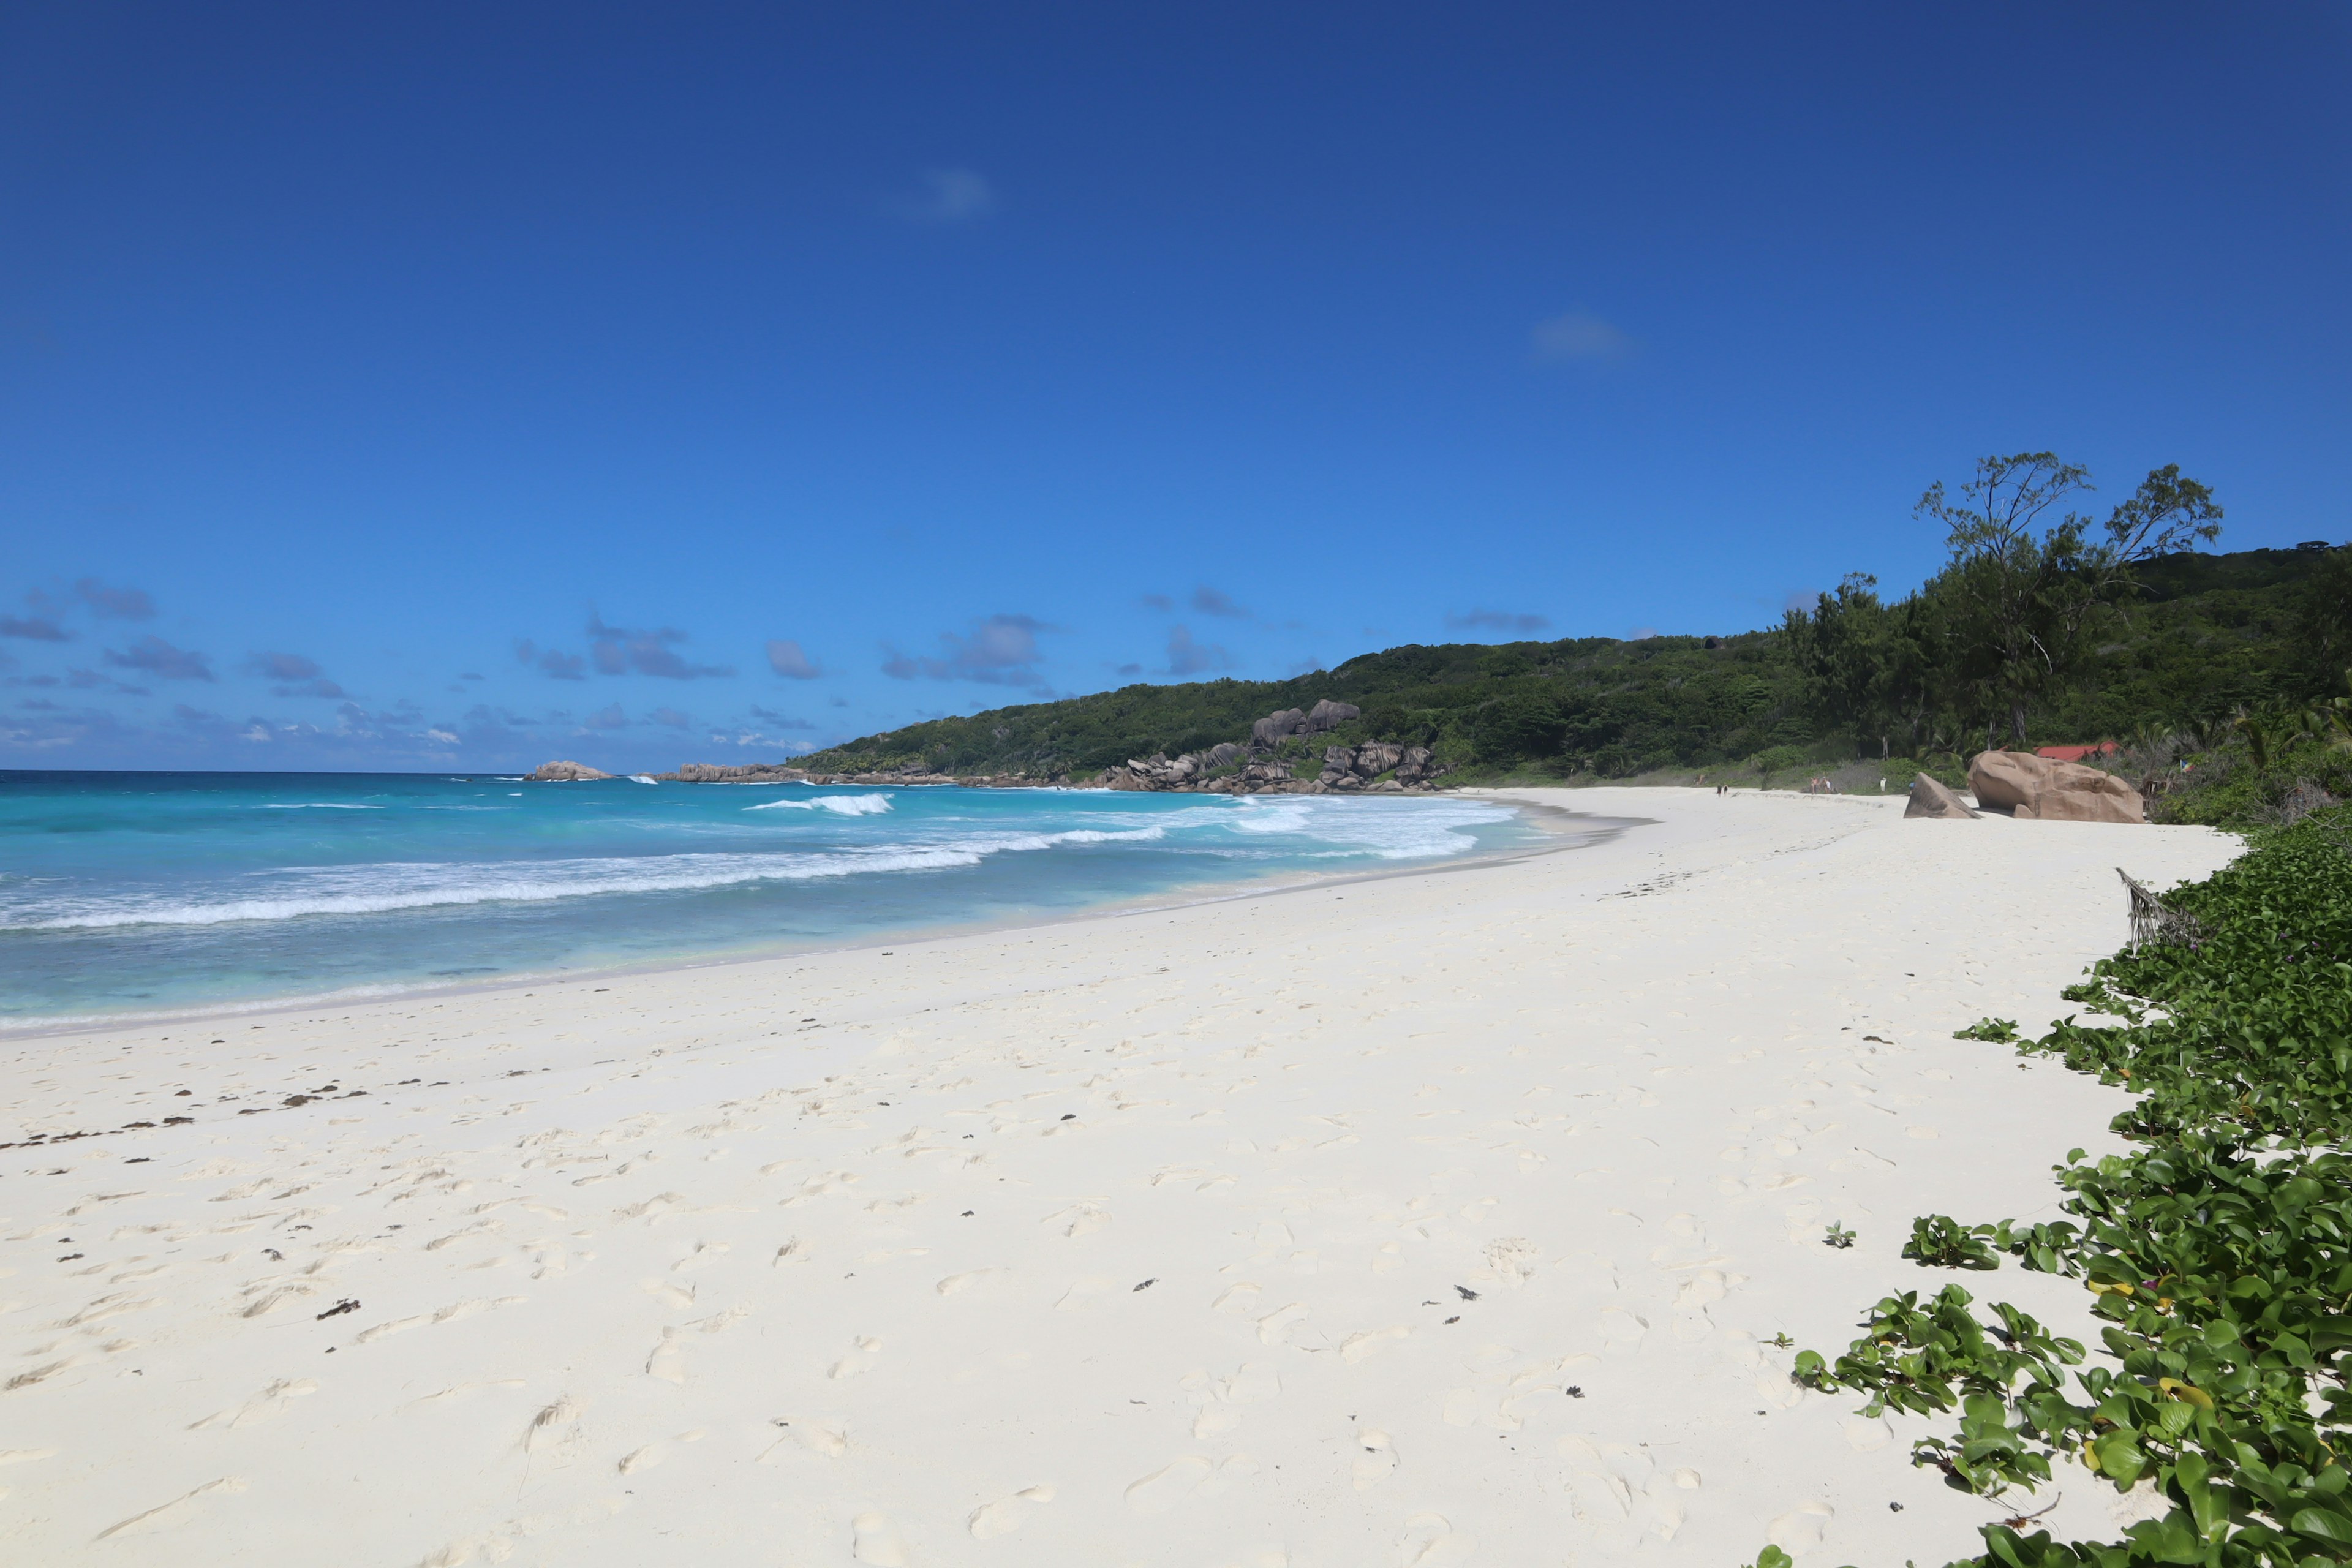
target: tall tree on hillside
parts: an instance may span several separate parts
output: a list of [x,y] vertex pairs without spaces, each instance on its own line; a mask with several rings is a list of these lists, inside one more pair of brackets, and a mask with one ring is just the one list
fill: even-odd
[[2292,629],[2305,678],[2312,692],[2339,693],[2352,677],[2352,545],[2326,552],[2319,559],[2302,590]]
[[2128,591],[2134,563],[2218,538],[2222,513],[2206,486],[2182,476],[2177,464],[2151,471],[2133,496],[2115,508],[2095,538],[2092,519],[2069,510],[2046,521],[2068,498],[2093,489],[2086,469],[2042,452],[1983,458],[1955,500],[1939,480],[1921,498],[1914,515],[1945,527],[1950,562],[1930,588],[1951,607],[1961,668],[1988,712],[1988,744],[2006,718],[2013,745],[2024,745],[2027,716],[2033,701],[2073,670],[2082,658],[2084,628],[2094,611]]
[[1864,752],[1874,744],[1883,759],[1893,753],[1892,736],[1905,734],[1906,753],[1916,754],[1933,711],[1947,697],[1947,607],[1941,600],[1923,591],[1889,605],[1878,597],[1874,576],[1853,573],[1833,592],[1820,595],[1814,610],[1789,609],[1782,628],[1790,658],[1806,681],[1808,705],[1818,719],[1851,736]]

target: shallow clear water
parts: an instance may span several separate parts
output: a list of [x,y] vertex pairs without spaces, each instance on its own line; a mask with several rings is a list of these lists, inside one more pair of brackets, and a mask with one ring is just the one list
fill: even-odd
[[804,948],[1226,890],[1265,879],[1338,874],[1524,847],[1539,831],[1508,808],[1460,798],[1232,797],[1057,791],[526,783],[488,776],[0,773],[0,1024],[187,1009],[602,968],[695,956]]

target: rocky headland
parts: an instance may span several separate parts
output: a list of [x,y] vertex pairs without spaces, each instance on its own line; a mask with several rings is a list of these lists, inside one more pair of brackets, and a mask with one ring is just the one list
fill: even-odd
[[[689,784],[936,785],[991,788],[1054,787],[1178,793],[1255,794],[1426,794],[1444,771],[1429,748],[1381,740],[1324,746],[1319,763],[1292,742],[1329,732],[1361,716],[1357,705],[1324,700],[1309,710],[1285,709],[1254,721],[1247,742],[1230,742],[1173,757],[1157,753],[1082,776],[1013,773],[962,774],[936,772],[915,763],[883,771],[847,773],[816,772],[781,763],[725,764],[692,763],[654,776],[661,781]],[[569,761],[546,763],[528,776],[537,783],[610,778],[614,775]]]

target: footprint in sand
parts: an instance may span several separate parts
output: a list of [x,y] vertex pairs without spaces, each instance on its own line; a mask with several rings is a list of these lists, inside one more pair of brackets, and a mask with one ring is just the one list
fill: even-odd
[[858,1514],[852,1522],[854,1557],[859,1563],[877,1568],[905,1568],[910,1559],[906,1542],[894,1524],[883,1513],[870,1511]]
[[1604,1342],[1613,1348],[1631,1348],[1639,1344],[1649,1326],[1646,1320],[1621,1308],[1612,1307],[1603,1309],[1600,1315],[1600,1329]]
[[642,1287],[667,1306],[677,1310],[690,1308],[696,1300],[696,1288],[692,1286],[681,1286],[659,1279],[642,1280]]
[[1843,1425],[1843,1435],[1850,1446],[1858,1452],[1874,1452],[1885,1447],[1895,1439],[1889,1425],[1883,1419],[1868,1419],[1857,1415],[1848,1419]]
[[935,1292],[941,1297],[956,1296],[985,1284],[1009,1271],[1000,1268],[988,1268],[961,1273],[941,1279],[935,1285]]
[[1052,1485],[1041,1485],[1029,1488],[976,1510],[969,1518],[968,1527],[974,1539],[988,1540],[1010,1533],[1020,1528],[1034,1507],[1051,1503],[1055,1494]]
[[1803,1503],[1794,1510],[1773,1520],[1765,1532],[1769,1543],[1790,1552],[1802,1552],[1820,1545],[1834,1512],[1827,1503],[1816,1500]]
[[1426,1512],[1410,1516],[1397,1540],[1400,1568],[1451,1568],[1469,1561],[1476,1550],[1476,1538],[1454,1531],[1444,1515]]
[[786,1434],[758,1457],[758,1462],[767,1463],[795,1449],[803,1449],[826,1458],[838,1458],[845,1456],[849,1447],[845,1431],[828,1427],[818,1422],[779,1418],[773,1423]]
[[1188,1455],[1128,1486],[1124,1493],[1129,1507],[1140,1515],[1152,1516],[1166,1512],[1192,1493],[1212,1474],[1214,1468],[1208,1458]]
[[1522,1285],[1536,1270],[1541,1253],[1535,1245],[1523,1237],[1499,1237],[1488,1243],[1483,1251],[1492,1282],[1507,1289],[1515,1289]]
[[1269,1363],[1246,1363],[1227,1378],[1211,1380],[1205,1373],[1191,1373],[1181,1381],[1190,1399],[1202,1407],[1193,1426],[1193,1436],[1200,1440],[1235,1428],[1243,1423],[1239,1406],[1265,1402],[1279,1395],[1282,1385],[1277,1370]]
[[1358,1333],[1344,1340],[1340,1347],[1342,1360],[1349,1364],[1359,1363],[1377,1353],[1387,1346],[1410,1336],[1412,1330],[1404,1325],[1393,1325],[1384,1328]]
[[853,1351],[835,1363],[827,1372],[828,1379],[840,1380],[859,1375],[876,1363],[883,1348],[883,1342],[879,1338],[861,1337],[856,1341]]
[[1256,1307],[1262,1289],[1256,1283],[1244,1281],[1233,1286],[1220,1295],[1212,1305],[1212,1310],[1223,1313],[1245,1316]]
[[1074,1239],[1091,1234],[1108,1225],[1110,1217],[1107,1210],[1094,1202],[1082,1202],[1045,1217],[1043,1224],[1058,1228],[1064,1237]]
[[1353,1458],[1351,1472],[1353,1489],[1360,1493],[1387,1479],[1396,1468],[1397,1459],[1390,1435],[1384,1430],[1375,1427],[1364,1427],[1356,1435],[1359,1451]]
[[1258,1336],[1263,1343],[1276,1345],[1286,1343],[1289,1334],[1297,1324],[1309,1315],[1310,1309],[1305,1302],[1294,1302],[1257,1320]]

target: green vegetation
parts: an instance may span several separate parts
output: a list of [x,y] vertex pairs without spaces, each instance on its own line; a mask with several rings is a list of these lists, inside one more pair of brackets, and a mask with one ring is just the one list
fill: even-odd
[[[803,765],[845,773],[916,766],[935,772],[1083,777],[1132,758],[1193,752],[1245,737],[1255,718],[1328,698],[1359,705],[1362,717],[1330,735],[1288,746],[1299,757],[1374,738],[1430,746],[1459,782],[1711,782],[1778,786],[1827,774],[1840,789],[1904,788],[1917,770],[1959,784],[1968,754],[1991,740],[2030,745],[2114,739],[2135,748],[2115,765],[2136,782],[2168,771],[2175,820],[2241,822],[2279,816],[2302,779],[2341,795],[2352,757],[2305,721],[2312,702],[2344,687],[2352,655],[2352,550],[2264,551],[2210,556],[2181,548],[2213,537],[2221,512],[2207,489],[2171,468],[2158,469],[2100,522],[2058,509],[2088,486],[2086,476],[2046,453],[1986,459],[1955,500],[1938,485],[1919,502],[1918,518],[1946,533],[1948,564],[1914,594],[1889,604],[1860,575],[1769,629],[1733,635],[1395,647],[1287,680],[1149,685],[920,723],[812,753]],[[2241,714],[2280,742],[2259,760]],[[2352,736],[2352,701],[2346,702],[2336,739]]]
[[2352,1476],[2344,1464],[2352,1405],[2352,1162],[2335,1151],[2352,1129],[2352,813],[2332,809],[2257,835],[2252,851],[2207,881],[2167,896],[2196,938],[2116,954],[2064,994],[2114,1023],[2065,1022],[2039,1040],[2019,1041],[2013,1022],[1987,1019],[1960,1037],[2012,1043],[2141,1094],[2112,1126],[2141,1149],[2090,1163],[2078,1149],[2054,1168],[2069,1219],[2038,1226],[1963,1225],[1940,1215],[1917,1220],[1906,1253],[1923,1267],[1987,1269],[2013,1256],[2027,1268],[2084,1279],[2102,1323],[2096,1353],[2001,1302],[1983,1316],[1959,1285],[1887,1296],[1844,1354],[1800,1353],[1793,1374],[1812,1388],[1865,1394],[1868,1410],[1958,1416],[1958,1429],[1915,1444],[1914,1463],[1940,1470],[1951,1486],[1992,1498],[2035,1489],[2074,1466],[2121,1489],[2152,1483],[2170,1508],[2109,1543],[2060,1543],[2021,1517],[1985,1527],[1984,1568],[2130,1568],[2171,1563],[2250,1568],[2352,1562]]

